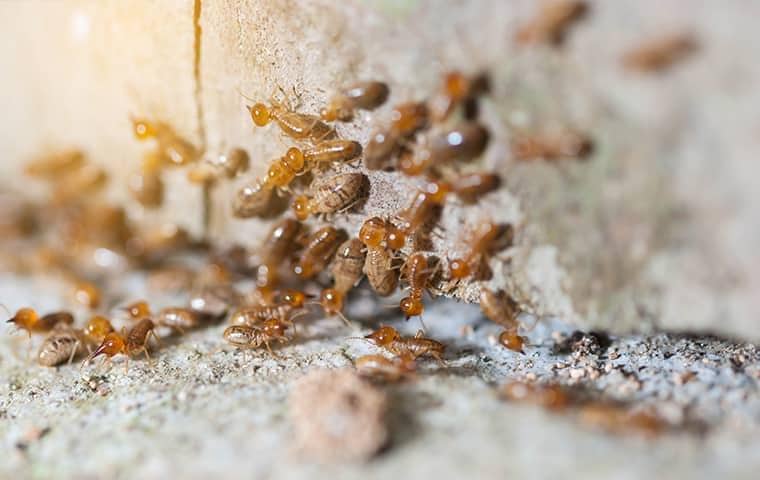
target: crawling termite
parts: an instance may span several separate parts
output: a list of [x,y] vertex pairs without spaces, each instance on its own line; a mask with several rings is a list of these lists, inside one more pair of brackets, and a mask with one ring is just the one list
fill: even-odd
[[366,199],[369,194],[369,181],[366,175],[359,173],[343,173],[315,181],[311,188],[311,196],[302,195],[294,198],[293,209],[297,218],[302,221],[307,219],[310,215],[329,214],[347,211]]
[[322,119],[326,121],[337,121],[347,122],[352,120],[356,110],[360,109],[367,110],[372,110],[383,104],[387,99],[390,91],[386,83],[378,81],[365,81],[356,83],[344,88],[333,96],[327,105],[320,113]]
[[110,363],[112,357],[118,354],[124,354],[127,358],[125,365],[125,374],[128,370],[129,358],[141,352],[150,360],[150,355],[148,349],[148,342],[151,336],[158,342],[160,341],[155,331],[156,324],[149,318],[143,318],[126,334],[122,333],[112,332],[106,335],[100,346],[87,357],[82,364],[83,366],[99,355],[106,355],[106,361]]
[[388,326],[383,326],[364,337],[366,339],[377,346],[386,350],[395,355],[409,355],[415,359],[423,357],[430,357],[445,365],[443,355],[445,348],[444,344],[435,340],[424,337],[422,331],[418,331],[414,337],[403,337],[395,328]]

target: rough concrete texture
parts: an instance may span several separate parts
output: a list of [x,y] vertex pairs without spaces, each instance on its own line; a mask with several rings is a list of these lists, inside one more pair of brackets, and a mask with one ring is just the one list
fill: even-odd
[[[755,453],[760,444],[760,351],[753,345],[697,335],[664,334],[611,337],[609,344],[590,335],[572,337],[573,328],[557,321],[543,322],[530,332],[525,356],[492,344],[499,328],[484,319],[475,306],[443,301],[433,303],[425,317],[429,335],[447,343],[447,369],[434,362],[422,362],[418,380],[380,388],[388,395],[390,445],[369,463],[314,463],[295,450],[288,400],[293,384],[307,372],[318,369],[351,368],[354,358],[378,350],[361,340],[352,339],[383,320],[411,335],[420,325],[414,320],[406,323],[394,314],[378,315],[382,309],[365,289],[357,292],[348,313],[362,328],[351,331],[336,319],[308,320],[293,343],[278,349],[278,359],[262,351],[240,352],[222,343],[223,324],[178,337],[163,337],[162,347],[153,351],[154,366],[143,360],[132,361],[127,375],[118,356],[110,370],[96,364],[41,368],[26,358],[28,339],[3,334],[0,344],[0,436],[5,453],[0,476],[10,478],[162,478],[170,475],[185,478],[350,478],[429,477],[445,479],[477,474],[478,478],[583,476],[590,478],[753,478],[760,464]],[[632,402],[636,408],[653,409],[668,425],[661,436],[643,437],[633,432],[608,434],[585,427],[573,414],[550,414],[535,406],[504,403],[497,396],[497,386],[509,380],[555,381],[582,389],[591,397]],[[3,276],[0,280],[0,295],[10,309],[31,303],[45,310],[68,306],[66,292],[49,280]],[[127,299],[150,295],[139,276],[129,275],[115,283]],[[182,296],[166,297],[148,296],[155,308],[187,301]]]

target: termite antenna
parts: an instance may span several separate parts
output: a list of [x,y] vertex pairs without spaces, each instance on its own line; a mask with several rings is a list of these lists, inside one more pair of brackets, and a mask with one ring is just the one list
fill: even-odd
[[[239,94],[240,95],[247,100],[255,103],[257,101],[241,92],[240,87],[236,87],[236,90]],[[249,107],[248,107],[249,109],[251,108]]]

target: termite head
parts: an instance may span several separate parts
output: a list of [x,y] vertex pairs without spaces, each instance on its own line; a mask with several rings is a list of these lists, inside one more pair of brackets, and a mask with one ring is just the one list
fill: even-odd
[[320,297],[320,304],[327,315],[335,315],[339,313],[343,310],[343,303],[344,295],[333,288],[328,288],[323,290],[322,291]]
[[424,308],[423,302],[418,299],[412,298],[411,296],[407,296],[401,300],[399,306],[401,310],[405,315],[408,318],[422,315]]
[[86,359],[85,363],[86,363],[98,356],[104,354],[110,357],[126,351],[126,345],[122,336],[115,332],[108,333],[99,347]]
[[158,134],[158,130],[155,124],[145,119],[132,117],[130,119],[131,121],[135,138],[141,141],[144,141],[149,139],[156,138]]
[[298,309],[303,307],[307,298],[311,298],[311,296],[304,293],[298,290],[291,289],[287,289],[279,295],[281,301],[286,304],[294,308]]
[[499,339],[499,343],[506,348],[510,350],[524,354],[525,353],[523,349],[525,338],[512,331],[506,330],[500,334]]
[[269,109],[262,103],[257,103],[252,106],[248,107],[252,120],[254,124],[260,127],[266,126],[270,122],[271,118],[271,113]]
[[388,345],[399,338],[400,336],[399,332],[392,327],[388,326],[381,326],[380,328],[364,337],[378,346],[383,346]]
[[263,325],[263,332],[271,338],[285,338],[285,333],[288,327],[286,323],[275,320],[267,320]]
[[37,313],[34,309],[30,308],[22,308],[17,311],[13,317],[9,318],[6,322],[14,325],[19,329],[26,330],[31,333],[32,326],[36,323],[39,317]]

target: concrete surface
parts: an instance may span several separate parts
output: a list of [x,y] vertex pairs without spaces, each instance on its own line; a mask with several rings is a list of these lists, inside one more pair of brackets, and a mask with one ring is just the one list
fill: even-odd
[[[41,368],[25,358],[28,339],[4,334],[0,342],[0,429],[4,458],[0,465],[0,477],[13,478],[207,478],[351,478],[428,477],[445,479],[477,474],[478,478],[504,478],[511,475],[541,478],[753,478],[760,463],[756,452],[760,444],[760,350],[752,345],[706,336],[670,334],[612,337],[608,349],[560,353],[556,344],[573,332],[568,325],[547,319],[530,332],[526,356],[505,350],[489,341],[499,329],[482,318],[477,307],[447,301],[433,302],[425,319],[429,335],[448,343],[447,368],[424,362],[419,380],[383,388],[389,393],[391,444],[381,455],[365,464],[319,464],[299,457],[292,449],[286,399],[294,381],[311,369],[350,367],[352,359],[375,349],[364,342],[347,338],[365,332],[379,321],[388,322],[411,334],[420,326],[414,319],[407,324],[392,314],[378,316],[384,309],[359,290],[348,313],[361,327],[360,331],[348,329],[337,319],[310,320],[294,342],[278,350],[279,360],[260,350],[249,355],[228,347],[221,340],[222,325],[163,340],[153,367],[143,360],[132,361],[127,375],[118,356],[110,370],[94,365]],[[650,438],[631,433],[607,434],[586,428],[571,415],[550,414],[537,407],[505,403],[497,398],[496,387],[507,380],[556,381],[582,387],[594,397],[633,401],[638,407],[651,407],[671,425],[661,436]],[[12,310],[29,302],[46,309],[68,306],[64,293],[51,281],[1,276],[0,295]],[[146,295],[140,277],[132,275],[117,282],[130,299]],[[182,302],[182,297],[154,297],[148,297],[155,307]],[[474,328],[473,333],[461,334],[467,324]]]

